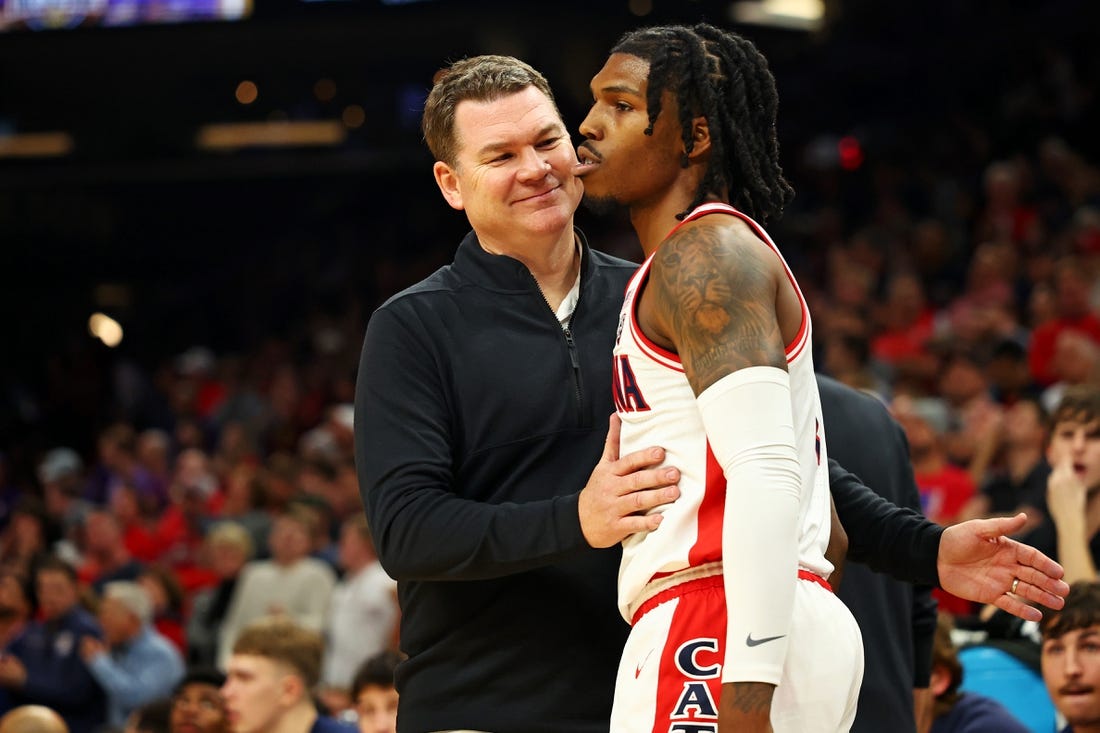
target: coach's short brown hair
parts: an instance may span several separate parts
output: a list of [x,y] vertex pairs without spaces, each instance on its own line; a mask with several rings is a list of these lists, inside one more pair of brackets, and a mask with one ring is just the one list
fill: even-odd
[[320,634],[302,627],[286,617],[266,617],[250,624],[242,631],[233,646],[233,654],[261,656],[291,667],[301,678],[308,689],[312,689],[319,681],[324,644]]
[[484,55],[460,60],[437,72],[432,89],[427,98],[422,118],[422,129],[425,141],[436,159],[453,166],[456,160],[457,142],[454,131],[455,113],[460,102],[470,100],[481,102],[493,101],[533,86],[545,95],[556,106],[549,84],[543,75],[526,63],[510,56]]

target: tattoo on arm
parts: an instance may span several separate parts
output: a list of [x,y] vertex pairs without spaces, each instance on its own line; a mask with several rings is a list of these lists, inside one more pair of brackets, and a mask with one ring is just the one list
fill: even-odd
[[767,258],[773,255],[762,243],[738,239],[723,228],[700,226],[683,230],[662,245],[658,253],[651,279],[655,310],[668,329],[696,395],[727,374],[746,367],[764,365],[787,369],[784,346],[776,314],[776,285]]
[[731,713],[740,716],[754,717],[762,715],[767,716],[770,712],[775,686],[769,683],[757,682],[738,682],[723,684],[722,705],[720,715]]

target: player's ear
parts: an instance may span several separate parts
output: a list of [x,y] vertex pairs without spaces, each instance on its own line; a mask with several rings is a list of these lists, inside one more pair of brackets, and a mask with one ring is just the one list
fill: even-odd
[[686,154],[689,160],[694,161],[709,153],[711,145],[711,140],[709,132],[709,125],[706,116],[699,116],[692,119],[691,123],[692,127],[692,132],[691,137],[693,144],[691,152]]
[[448,204],[453,208],[459,210],[464,209],[463,200],[457,174],[451,166],[442,161],[436,161],[433,167],[433,172],[436,182]]

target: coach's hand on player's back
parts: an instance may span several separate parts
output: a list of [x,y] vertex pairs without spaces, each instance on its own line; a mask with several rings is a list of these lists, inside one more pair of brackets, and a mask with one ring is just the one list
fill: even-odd
[[582,532],[590,545],[597,548],[611,547],[633,533],[656,530],[662,519],[661,513],[645,514],[648,510],[670,503],[679,497],[679,469],[661,465],[665,458],[665,450],[659,447],[652,447],[620,457],[619,448],[621,422],[617,415],[612,414],[603,455],[580,494],[578,508]]

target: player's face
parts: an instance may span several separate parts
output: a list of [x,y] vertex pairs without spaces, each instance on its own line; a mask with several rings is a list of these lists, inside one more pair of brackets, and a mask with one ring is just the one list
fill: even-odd
[[633,55],[617,53],[612,55],[590,83],[594,102],[579,129],[586,139],[577,150],[583,167],[579,169],[584,181],[586,201],[597,204],[613,202],[625,206],[656,203],[674,191],[675,182],[683,170],[681,162],[684,151],[676,103],[671,94],[666,93],[651,136],[644,134],[649,122],[646,98],[650,63]]
[[1060,421],[1054,426],[1047,451],[1047,459],[1051,466],[1057,466],[1066,461],[1071,462],[1076,475],[1090,491],[1100,488],[1100,419],[1084,422],[1077,420],[1068,419]]
[[465,211],[483,246],[492,252],[505,253],[562,236],[571,236],[572,219],[583,192],[582,185],[573,173],[576,157],[563,122],[551,101],[534,86],[493,101],[462,101],[456,106],[454,131],[458,150],[454,167],[438,161],[434,170],[437,183],[451,207]]
[[1041,669],[1051,700],[1072,726],[1078,729],[1100,725],[1100,625],[1094,625],[1086,628],[1070,631],[1059,637],[1044,640],[1041,653]]

